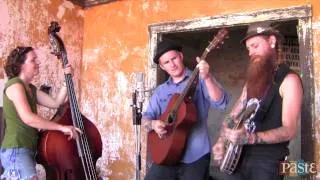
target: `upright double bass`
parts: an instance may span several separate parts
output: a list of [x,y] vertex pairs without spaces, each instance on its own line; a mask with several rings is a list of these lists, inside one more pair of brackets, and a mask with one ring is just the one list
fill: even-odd
[[[94,124],[80,113],[78,106],[73,83],[71,74],[66,74],[65,79],[68,91],[69,103],[67,103],[58,109],[57,113],[53,116],[52,120],[60,124],[67,125],[72,125],[80,129],[82,132],[77,140],[68,140],[66,135],[59,131],[45,131],[41,133],[38,146],[38,163],[44,165],[46,172],[46,179],[61,180],[96,180],[98,178],[95,166],[97,159],[102,155],[102,143],[100,134]],[[53,52],[59,59],[61,59],[64,67],[67,63],[68,65],[67,53],[63,42],[59,36],[55,33],[59,32],[60,28],[57,22],[52,22],[48,30],[51,46],[52,44]]]

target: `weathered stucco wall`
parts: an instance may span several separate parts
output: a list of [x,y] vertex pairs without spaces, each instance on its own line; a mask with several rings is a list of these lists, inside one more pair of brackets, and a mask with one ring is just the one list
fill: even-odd
[[[50,47],[47,30],[51,21],[58,21],[62,28],[60,31],[60,35],[64,42],[68,53],[69,62],[74,66],[74,77],[77,91],[78,90],[82,57],[83,31],[83,10],[80,8],[65,0],[43,0],[39,1],[29,0],[0,0],[0,58],[1,64],[0,81],[4,83],[3,64],[10,51],[17,46],[32,46],[36,50],[40,63],[40,75],[35,78],[34,84],[38,87],[43,84],[53,87],[51,92],[54,96],[61,86],[63,78],[63,73],[60,62],[54,55],[50,54]],[[40,108],[40,115],[50,118],[55,111],[54,110],[50,111],[46,108]],[[40,179],[44,179],[43,171],[40,171]],[[1,93],[3,89],[1,82]]]
[[[35,80],[35,84],[39,85],[46,84],[53,87],[53,94],[55,94],[57,88],[59,89],[63,79],[63,74],[60,61],[55,56],[51,54],[50,45],[47,31],[51,21],[58,21],[61,27],[62,27],[59,34],[63,40],[67,50],[69,62],[72,64],[75,70],[75,83],[78,84],[82,57],[83,31],[83,10],[80,8],[65,0],[48,0],[40,1],[26,0],[22,1],[16,0],[4,0],[0,2],[0,52],[1,68],[10,51],[17,46],[31,46],[35,48],[40,62],[40,75]],[[2,72],[1,74],[2,78],[4,78]]]
[[[243,1],[233,0],[203,0],[199,1],[187,0],[176,0],[172,1],[156,0],[152,1],[140,0],[123,0],[113,2],[108,4],[91,8],[85,11],[84,28],[83,64],[81,74],[81,103],[83,111],[86,115],[97,122],[98,126],[101,130],[104,144],[103,153],[103,157],[100,166],[104,177],[108,176],[111,179],[134,179],[135,161],[135,141],[130,108],[131,99],[132,79],[134,72],[141,71],[147,73],[148,66],[149,42],[148,25],[154,23],[211,16],[224,15],[231,13],[242,13],[267,9],[306,5],[311,4],[313,11],[313,42],[314,46],[315,86],[316,98],[315,102],[316,115],[316,119],[319,119],[319,97],[318,90],[320,87],[319,58],[320,2],[317,0],[271,0],[267,1],[263,0],[247,0]],[[319,124],[317,120],[314,126],[314,138],[316,156],[315,160],[318,164],[320,160],[319,150],[320,132]],[[142,144],[145,144],[145,134],[143,134]],[[143,158],[142,166],[145,164],[145,155]],[[143,156],[145,153],[145,146],[143,146]]]
[[[96,124],[102,136],[103,144],[103,155],[98,164],[98,168],[103,179],[134,179],[135,161],[135,139],[132,122],[131,109],[131,93],[134,77],[134,72],[141,71],[147,73],[148,66],[149,42],[148,25],[154,23],[211,16],[225,15],[231,13],[242,13],[267,9],[278,8],[311,4],[313,11],[312,23],[313,33],[313,44],[315,100],[315,119],[320,119],[319,114],[320,105],[319,101],[320,77],[320,0],[245,0],[241,1],[235,0],[203,0],[199,1],[189,0],[155,0],[151,1],[141,0],[121,0],[84,10],[65,0],[45,0],[41,1],[25,0],[1,0],[0,5],[0,53],[1,67],[3,67],[3,62],[11,49],[18,45],[30,45],[36,48],[41,63],[40,67],[41,75],[35,80],[35,85],[47,84],[54,87],[60,87],[62,70],[60,64],[54,56],[50,54],[47,30],[50,21],[55,20],[59,22],[62,27],[60,34],[67,48],[69,60],[75,69],[74,77],[76,85],[76,89],[80,94],[79,104],[82,112]],[[320,164],[320,120],[315,120],[313,131],[315,148],[315,163]],[[143,138],[142,163],[143,175],[145,167],[145,134],[142,134]],[[41,113],[47,117],[53,114],[44,109]],[[4,78],[3,73],[0,72],[0,79]],[[51,92],[55,94],[56,88]]]

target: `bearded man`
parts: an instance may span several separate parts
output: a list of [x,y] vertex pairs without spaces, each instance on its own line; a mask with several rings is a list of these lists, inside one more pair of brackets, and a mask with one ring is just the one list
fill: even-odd
[[[234,172],[230,173],[224,173],[222,179],[227,180],[249,180],[253,179],[266,180],[274,180],[283,179],[283,176],[279,175],[279,163],[284,160],[289,153],[288,147],[289,141],[295,138],[300,117],[303,92],[301,80],[299,76],[286,65],[280,57],[280,49],[283,38],[279,31],[272,27],[270,22],[260,22],[250,25],[248,28],[246,37],[241,41],[245,44],[249,54],[250,62],[247,72],[247,79],[241,95],[237,101],[227,119],[229,122],[223,122],[219,139],[212,149],[214,160],[220,164],[226,152],[225,143],[227,141],[242,147],[242,151],[240,159]],[[256,99],[263,111],[258,109],[256,115],[250,123],[246,122],[238,129],[231,128],[238,120],[238,115],[244,111],[251,99]]]

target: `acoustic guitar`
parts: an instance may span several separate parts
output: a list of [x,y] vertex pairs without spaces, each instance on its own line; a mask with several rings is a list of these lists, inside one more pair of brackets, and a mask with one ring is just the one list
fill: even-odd
[[[160,138],[154,130],[153,130],[148,133],[147,146],[148,151],[151,155],[151,157],[154,163],[164,165],[173,165],[178,163],[181,159],[184,152],[186,142],[190,131],[197,120],[196,113],[197,115],[196,107],[192,102],[192,98],[189,94],[196,85],[198,81],[199,69],[195,68],[191,75],[185,88],[181,94],[177,93],[172,96],[169,102],[165,112],[161,115],[159,119],[163,121],[167,124],[166,128],[167,132],[164,137]],[[209,44],[204,51],[201,57],[200,56],[201,60],[205,60],[209,52],[220,44],[221,44],[223,39],[227,36],[228,32],[225,28],[219,30],[217,34]]]

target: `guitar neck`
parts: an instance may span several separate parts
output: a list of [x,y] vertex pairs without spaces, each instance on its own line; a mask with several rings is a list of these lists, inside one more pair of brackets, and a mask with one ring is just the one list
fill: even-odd
[[[177,111],[179,107],[189,93],[190,89],[192,86],[193,84],[195,87],[198,82],[199,69],[196,67],[192,73],[186,86],[182,93],[180,95],[173,107],[170,114],[174,115]],[[205,49],[200,57],[200,60],[205,60],[207,56],[212,49],[217,47],[227,35],[228,33],[229,32],[225,29],[227,28],[221,28],[217,34],[217,37],[213,37],[212,41],[210,41],[208,46]]]
[[[176,112],[176,111],[180,105],[186,97],[187,96],[190,89],[193,84],[198,82],[197,80],[199,73],[199,69],[196,67],[192,73],[186,86],[184,90],[179,97],[172,111],[172,112]],[[207,56],[210,51],[210,48],[208,47],[206,47],[202,54],[200,58],[201,60],[205,60]]]
[[192,73],[186,86],[182,93],[180,95],[174,106],[173,110],[172,111],[176,112],[176,111],[179,107],[180,105],[184,100],[188,94],[189,91],[193,83],[198,83],[194,81],[198,80],[197,79],[199,73],[199,69],[197,67]]
[[206,48],[202,54],[200,58],[200,60],[205,60],[210,51],[210,50],[207,46]]
[[234,129],[239,129],[242,125],[245,120],[249,119],[252,114],[255,114],[256,109],[258,105],[257,104],[253,104],[251,105],[241,112],[236,119],[240,119],[239,120],[233,128]]

